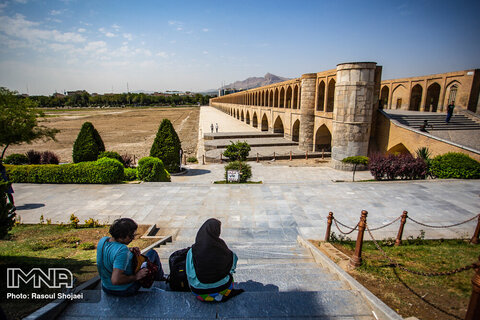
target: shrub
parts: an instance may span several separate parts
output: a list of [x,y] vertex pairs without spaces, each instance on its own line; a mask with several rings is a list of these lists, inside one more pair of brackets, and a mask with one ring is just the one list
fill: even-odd
[[145,157],[139,160],[138,171],[138,179],[148,182],[161,182],[170,181],[170,175],[164,166],[162,160],[155,157]]
[[180,157],[181,143],[175,130],[171,122],[167,119],[163,119],[159,127],[157,134],[150,151],[150,157],[156,157],[161,159],[166,169],[170,172],[180,172]]
[[125,154],[121,156],[122,160],[121,162],[123,163],[125,168],[133,168],[134,166],[134,160],[131,155]]
[[196,157],[192,156],[187,158],[187,162],[193,163],[197,163],[198,161]]
[[137,170],[136,168],[124,168],[124,180],[127,181],[134,181],[138,179]]
[[100,152],[99,156],[98,154],[98,159],[105,158],[109,158],[118,160],[123,166],[124,164],[123,159],[120,155],[119,153],[112,151],[102,151],[104,152]]
[[7,191],[9,183],[0,180],[0,239],[4,238],[12,228],[15,222],[15,212],[11,210],[13,209],[13,205],[7,200]]
[[246,161],[248,156],[251,149],[250,145],[246,142],[242,142],[238,141],[235,144],[232,140],[231,143],[224,152],[223,154],[224,156],[229,158],[229,160],[234,161]]
[[73,147],[73,153],[72,155],[74,163],[89,161],[96,161],[100,152],[105,151],[105,147],[103,142],[98,132],[90,122],[85,122],[82,127],[78,135]]
[[431,162],[430,172],[431,172],[433,176],[443,179],[447,178],[470,179],[476,179],[480,178],[480,163],[465,154],[459,153],[455,153],[451,152],[443,155],[436,156]]
[[354,182],[355,173],[358,165],[367,165],[369,160],[368,157],[364,156],[351,156],[353,157],[348,157],[343,159],[342,162],[345,163],[352,164],[353,166],[353,175],[352,179]]
[[54,152],[48,151],[44,151],[41,155],[41,164],[54,164],[58,165],[59,163],[59,158]]
[[34,150],[30,150],[26,152],[26,155],[28,159],[28,164],[41,164],[41,162],[42,154],[39,152]]
[[227,180],[227,174],[228,170],[236,170],[240,171],[240,182],[243,183],[248,181],[252,176],[251,166],[244,162],[238,161],[232,161],[225,166],[225,180]]
[[21,165],[28,164],[29,162],[29,160],[27,156],[23,154],[11,154],[5,158],[3,162],[6,164],[17,165]]
[[85,221],[84,227],[89,228],[93,228],[101,226],[101,225],[98,220],[92,219],[94,218],[88,218],[90,219],[86,220]]
[[123,181],[124,177],[124,169],[121,163],[116,160],[107,158],[103,158],[94,162],[84,162],[76,164],[48,165],[33,165],[11,166],[5,166],[9,175],[10,181],[18,183],[68,183],[91,184],[100,184],[117,183]]
[[79,221],[78,217],[77,217],[72,213],[70,217],[70,226],[74,228],[77,228],[78,226]]
[[386,155],[377,154],[370,157],[368,168],[376,180],[381,180],[383,179],[392,180],[396,178],[405,179],[424,179],[428,170],[426,164],[422,159],[414,158],[410,154]]

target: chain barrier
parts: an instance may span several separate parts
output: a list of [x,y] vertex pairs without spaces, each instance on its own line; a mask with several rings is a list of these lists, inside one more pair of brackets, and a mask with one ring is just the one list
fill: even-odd
[[[358,229],[358,222],[357,225],[353,228],[349,227],[345,225],[339,221],[338,222],[336,218],[333,218],[333,222],[334,221],[337,228],[340,233],[347,235]],[[352,231],[347,232],[343,232],[339,227],[338,224],[342,225],[342,226],[351,230]]]
[[371,231],[374,231],[382,229],[391,225],[396,222],[402,218],[402,216],[400,216],[391,222],[387,224],[376,228],[372,228]]
[[446,226],[434,226],[423,223],[420,222],[415,220],[409,216],[407,216],[407,218],[413,221],[413,222],[426,227],[435,228],[448,228],[460,225],[471,221],[475,219],[477,219],[480,214],[477,214],[477,215],[469,219],[459,223]]
[[476,262],[466,266],[452,270],[444,272],[423,272],[412,270],[402,266],[396,261],[389,257],[386,252],[382,249],[376,240],[373,236],[367,223],[366,228],[376,247],[382,254],[383,256],[398,268],[404,271],[414,274],[428,277],[443,276],[455,274],[475,268],[480,268],[480,263]]

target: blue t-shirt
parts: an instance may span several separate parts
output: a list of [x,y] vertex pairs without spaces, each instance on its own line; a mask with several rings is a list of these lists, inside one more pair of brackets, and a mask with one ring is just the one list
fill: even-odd
[[[117,242],[109,242],[109,237],[103,237],[99,242],[97,246],[97,268],[103,285],[106,289],[113,290],[126,290],[132,283],[121,285],[114,285],[111,283],[111,279],[113,268],[123,270],[126,275],[132,275],[132,259],[133,255],[125,244]],[[103,248],[103,254],[101,253]]]

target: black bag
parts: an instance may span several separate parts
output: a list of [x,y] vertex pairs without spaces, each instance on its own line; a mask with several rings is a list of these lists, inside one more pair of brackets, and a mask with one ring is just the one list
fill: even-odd
[[181,249],[174,252],[170,255],[169,260],[170,274],[167,279],[167,283],[168,283],[172,291],[190,291],[190,288],[188,282],[186,271],[186,258],[188,251],[190,247]]

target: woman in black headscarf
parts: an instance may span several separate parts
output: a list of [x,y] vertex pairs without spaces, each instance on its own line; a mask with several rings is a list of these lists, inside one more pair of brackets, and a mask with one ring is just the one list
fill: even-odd
[[241,293],[244,289],[233,289],[234,282],[232,274],[235,270],[238,257],[231,251],[220,237],[221,229],[221,223],[218,219],[211,218],[204,223],[199,230],[196,237],[195,243],[187,253],[186,264],[186,270],[187,276],[191,290],[198,299],[202,301],[225,301],[232,297]]

